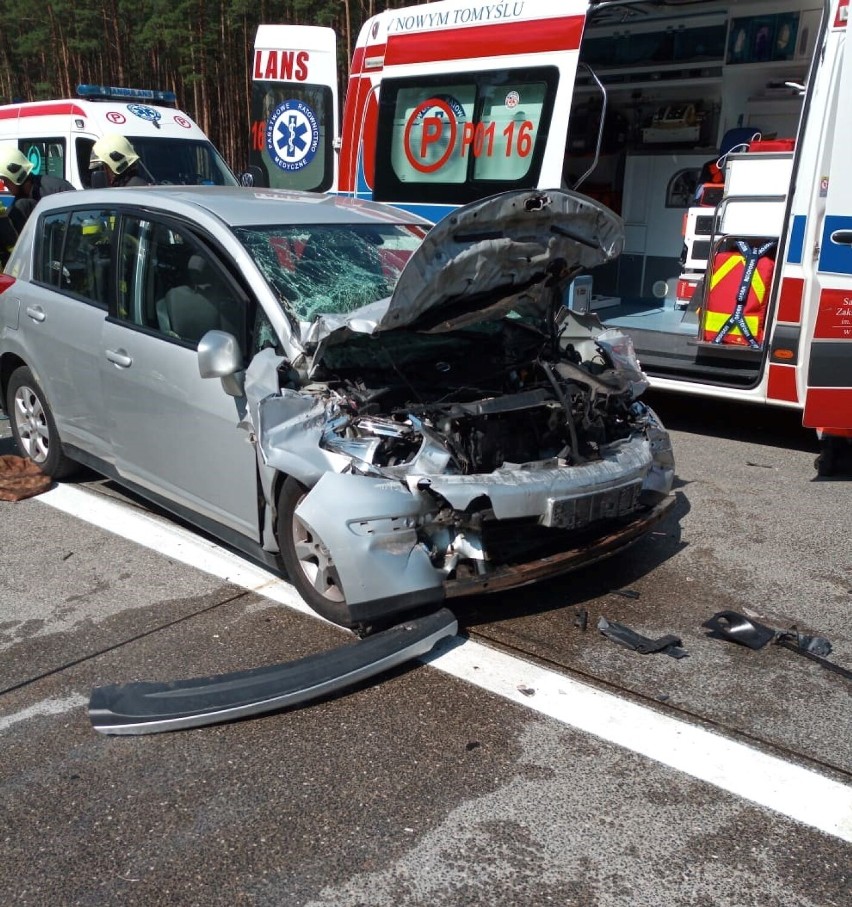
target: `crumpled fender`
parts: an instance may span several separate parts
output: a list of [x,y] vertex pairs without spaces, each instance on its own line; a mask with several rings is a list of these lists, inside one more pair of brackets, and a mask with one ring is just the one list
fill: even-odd
[[410,493],[402,483],[378,477],[369,477],[350,474],[325,473],[296,509],[296,514],[323,543],[331,553],[347,603],[356,615],[360,603],[379,603],[379,613],[392,602],[408,601],[412,606],[443,600],[443,576],[431,563],[427,550],[418,540],[416,529],[417,519],[427,512],[430,503],[424,497]]

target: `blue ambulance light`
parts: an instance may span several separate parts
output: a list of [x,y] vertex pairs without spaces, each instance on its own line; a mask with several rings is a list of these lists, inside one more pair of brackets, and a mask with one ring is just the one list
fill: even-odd
[[166,91],[94,85],[77,85],[77,96],[82,99],[89,100],[120,100],[157,102],[161,104],[175,106],[177,101],[176,93],[172,91]]

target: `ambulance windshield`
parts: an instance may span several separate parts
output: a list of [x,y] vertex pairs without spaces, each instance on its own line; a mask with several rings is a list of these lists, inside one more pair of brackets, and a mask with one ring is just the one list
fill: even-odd
[[177,140],[173,138],[129,135],[130,140],[145,166],[157,184],[237,186],[238,181],[217,150],[208,140]]

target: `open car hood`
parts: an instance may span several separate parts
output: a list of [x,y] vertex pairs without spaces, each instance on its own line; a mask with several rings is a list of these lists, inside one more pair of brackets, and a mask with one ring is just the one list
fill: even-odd
[[562,290],[575,274],[618,257],[623,247],[623,222],[618,216],[594,200],[572,191],[555,190],[516,190],[490,197],[460,208],[433,227],[404,268],[385,312],[376,322],[376,332],[405,327],[431,331],[453,330],[471,322],[501,317],[511,309],[551,295],[538,292],[543,284]]

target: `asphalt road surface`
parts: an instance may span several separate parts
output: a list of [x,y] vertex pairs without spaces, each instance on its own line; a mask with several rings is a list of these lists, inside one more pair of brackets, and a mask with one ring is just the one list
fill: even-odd
[[[460,634],[423,659],[353,691],[307,706],[221,726],[141,737],[106,737],[93,732],[86,708],[93,687],[130,680],[172,680],[276,663],[349,643],[351,636],[309,615],[289,585],[89,474],[23,503],[0,505],[0,904],[19,905],[467,905],[815,905],[849,905],[852,896],[852,681],[776,644],[755,651],[710,637],[701,624],[721,609],[735,610],[776,629],[792,628],[832,641],[831,662],[852,669],[852,478],[818,480],[813,469],[816,442],[790,414],[661,396],[652,400],[673,432],[677,462],[676,511],[658,530],[619,557],[560,580],[459,605]],[[596,629],[601,616],[651,637],[678,635],[688,658],[639,654],[614,644]],[[0,454],[13,452],[7,424],[0,422]]]

